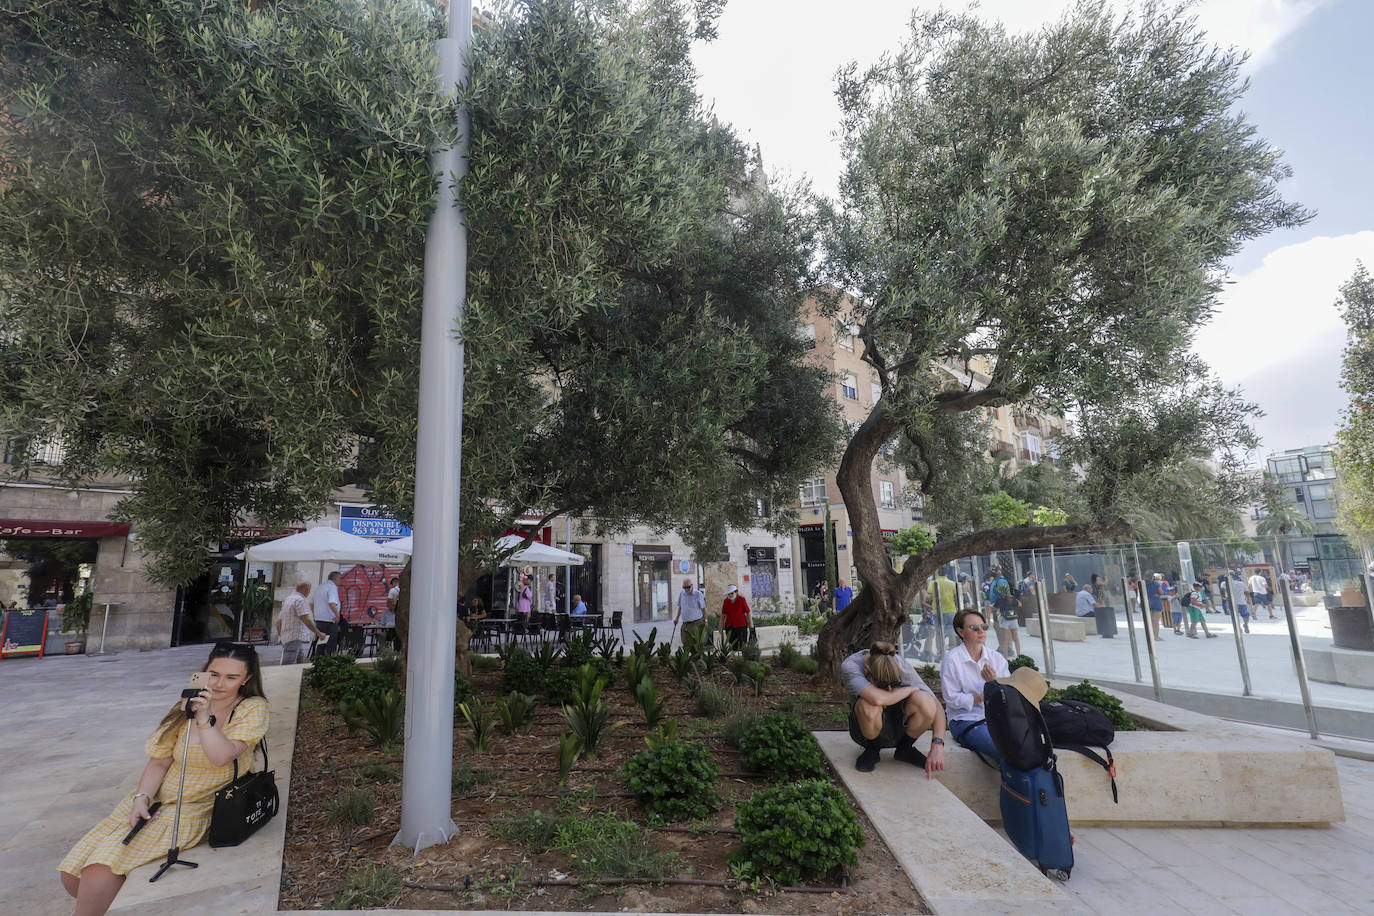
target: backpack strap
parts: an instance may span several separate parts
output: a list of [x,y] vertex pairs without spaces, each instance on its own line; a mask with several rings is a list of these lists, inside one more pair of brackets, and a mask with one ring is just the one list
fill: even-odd
[[[978,750],[961,744],[960,746],[971,751],[987,766],[1000,772],[1000,767]],[[980,725],[985,725],[987,720],[984,718],[975,721],[970,724],[966,730],[970,730]]]
[[1058,744],[1056,748],[1071,750],[1080,754],[1095,762],[1106,770],[1110,778],[1114,804],[1119,804],[1118,789],[1116,781],[1116,771],[1113,756],[1109,748],[1104,748],[1106,755],[1105,760],[1098,754],[1087,746],[1076,744]]

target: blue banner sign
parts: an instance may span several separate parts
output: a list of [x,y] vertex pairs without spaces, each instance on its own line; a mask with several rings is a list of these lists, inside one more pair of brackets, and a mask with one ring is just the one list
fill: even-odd
[[368,506],[341,506],[340,511],[340,529],[347,533],[374,540],[390,540],[410,536],[412,532],[410,527],[399,521],[391,512]]

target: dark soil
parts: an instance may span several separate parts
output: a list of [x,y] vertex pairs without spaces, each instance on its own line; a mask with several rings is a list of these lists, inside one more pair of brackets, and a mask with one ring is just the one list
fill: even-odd
[[[486,771],[491,781],[452,797],[452,815],[460,832],[447,844],[428,848],[418,857],[389,844],[399,829],[400,783],[363,778],[361,770],[369,764],[385,764],[401,775],[402,754],[382,754],[362,732],[350,737],[332,706],[310,687],[304,687],[293,765],[281,898],[282,908],[309,909],[328,906],[344,888],[348,875],[375,866],[395,867],[405,885],[388,903],[394,908],[813,914],[926,913],[930,911],[866,817],[855,807],[867,841],[856,867],[828,879],[829,889],[789,890],[734,881],[726,858],[739,847],[734,830],[734,803],[769,785],[763,778],[745,773],[739,753],[721,733],[730,714],[712,719],[698,715],[693,700],[668,671],[656,667],[655,680],[679,726],[679,739],[704,739],[721,771],[716,788],[725,804],[704,822],[649,830],[654,847],[678,854],[678,877],[730,882],[727,887],[643,883],[623,886],[598,886],[582,873],[575,857],[555,850],[535,855],[490,833],[493,823],[514,813],[572,807],[587,813],[613,811],[644,825],[644,812],[626,792],[617,770],[644,746],[644,718],[624,687],[623,674],[604,694],[621,724],[595,760],[579,759],[560,794],[556,741],[566,727],[560,710],[540,705],[528,735],[509,736],[498,729],[485,753],[475,754],[466,743],[471,732],[465,723],[455,724],[454,764]],[[719,668],[712,679],[736,697],[737,711],[790,711],[812,729],[844,729],[846,705],[840,689],[777,667],[762,699]],[[364,826],[330,822],[330,809],[344,790],[365,791],[377,801],[375,816]],[[473,678],[475,692],[489,708],[500,694],[500,671],[476,671]],[[536,886],[540,880],[584,880],[583,887]]]

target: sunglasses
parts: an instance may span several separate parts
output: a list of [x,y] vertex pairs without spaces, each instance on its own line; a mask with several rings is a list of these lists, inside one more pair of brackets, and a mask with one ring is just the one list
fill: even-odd
[[212,657],[238,657],[246,659],[256,657],[256,649],[252,644],[243,642],[232,642],[224,641],[216,644],[212,651]]
[[983,625],[966,625],[963,629],[975,632],[986,632],[989,628]]

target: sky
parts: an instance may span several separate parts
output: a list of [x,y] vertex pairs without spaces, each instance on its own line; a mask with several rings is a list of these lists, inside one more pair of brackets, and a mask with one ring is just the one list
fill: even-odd
[[[1199,22],[1217,44],[1247,50],[1250,87],[1239,106],[1266,138],[1282,150],[1295,175],[1281,186],[1284,196],[1318,212],[1308,224],[1251,241],[1230,263],[1227,284],[1213,320],[1198,333],[1194,346],[1219,376],[1266,412],[1255,424],[1264,442],[1258,455],[1330,441],[1347,398],[1337,385],[1345,331],[1335,301],[1360,259],[1374,271],[1374,181],[1369,152],[1374,149],[1374,121],[1370,109],[1374,59],[1367,44],[1374,33],[1374,3],[1369,0],[1203,0],[1194,7]],[[913,11],[934,9],[942,4],[920,0],[852,0],[844,4],[812,0],[729,0],[719,23],[719,39],[694,49],[701,94],[719,117],[760,148],[770,174],[783,179],[806,177],[816,191],[833,196],[843,162],[836,136],[839,112],[833,93],[835,72],[850,61],[868,65],[899,45]],[[976,13],[1018,31],[1033,30],[1062,16],[1071,0],[982,0]],[[964,0],[945,0],[947,9],[965,9]],[[1123,9],[1131,0],[1114,0]]]

